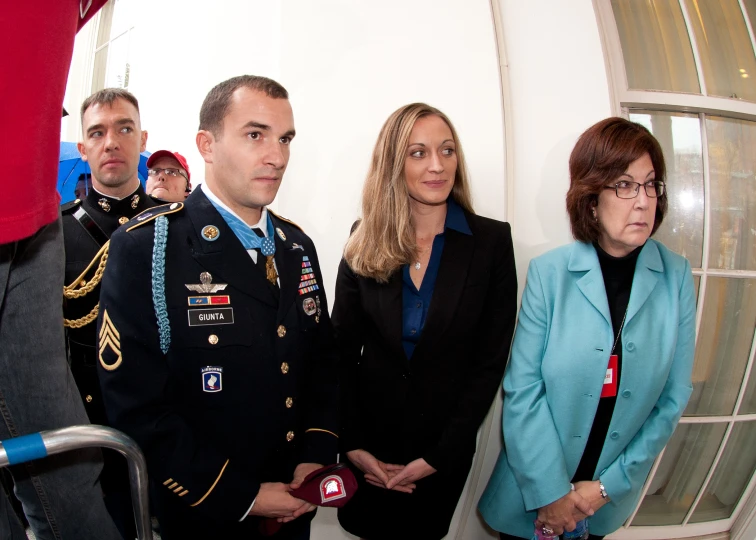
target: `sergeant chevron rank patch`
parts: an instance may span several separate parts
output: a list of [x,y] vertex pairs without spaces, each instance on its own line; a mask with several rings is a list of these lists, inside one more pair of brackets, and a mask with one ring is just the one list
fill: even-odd
[[118,368],[122,362],[122,355],[120,347],[120,334],[110,318],[106,310],[105,310],[99,335],[99,360],[103,368],[109,371],[112,371]]

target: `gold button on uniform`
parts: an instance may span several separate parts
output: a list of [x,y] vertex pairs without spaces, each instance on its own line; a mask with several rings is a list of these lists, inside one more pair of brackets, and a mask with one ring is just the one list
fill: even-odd
[[87,403],[91,403],[93,400],[93,399],[91,395],[87,395],[86,398],[85,397]]
[[286,374],[289,372],[289,366],[287,362],[283,362],[280,367],[281,372],[285,375]]
[[286,438],[288,442],[291,442],[294,438],[295,435],[293,431],[289,431],[286,435]]
[[293,398],[289,397],[287,397],[285,403],[286,408],[291,408],[293,405]]
[[208,342],[213,345],[217,344],[219,340],[218,336],[214,334],[211,334],[208,338]]
[[279,325],[277,331],[277,333],[278,337],[283,338],[286,334],[286,330],[285,326],[281,325]]
[[118,220],[119,224],[122,225],[128,222],[129,220],[130,219],[124,216],[121,216]]

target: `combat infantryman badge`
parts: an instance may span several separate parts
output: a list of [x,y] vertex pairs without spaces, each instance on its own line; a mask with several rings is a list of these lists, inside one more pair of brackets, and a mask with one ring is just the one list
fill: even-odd
[[208,272],[202,272],[200,275],[201,284],[184,284],[191,291],[207,294],[214,293],[224,290],[227,286],[227,284],[212,284],[212,275]]

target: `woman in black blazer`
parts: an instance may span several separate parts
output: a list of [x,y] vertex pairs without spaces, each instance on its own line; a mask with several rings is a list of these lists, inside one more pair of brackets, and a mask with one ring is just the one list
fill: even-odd
[[339,522],[348,532],[367,539],[400,538],[441,538],[446,534],[475,453],[477,431],[488,410],[501,381],[509,351],[515,321],[517,286],[510,225],[473,214],[467,172],[459,139],[448,117],[433,107],[418,103],[399,108],[385,123],[378,138],[363,193],[362,218],[354,227],[339,268],[332,318],[342,356],[342,449],[361,484],[355,496],[339,513]]

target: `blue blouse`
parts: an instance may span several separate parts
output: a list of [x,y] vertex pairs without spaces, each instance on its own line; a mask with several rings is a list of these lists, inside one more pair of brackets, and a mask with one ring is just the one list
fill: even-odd
[[445,242],[445,230],[452,229],[463,234],[472,235],[463,210],[450,196],[447,202],[447,213],[443,232],[435,236],[432,246],[430,258],[419,291],[415,286],[410,276],[410,266],[406,265],[402,268],[403,280],[403,323],[402,342],[407,358],[411,359],[413,353],[423,329],[434,290],[442,255]]

